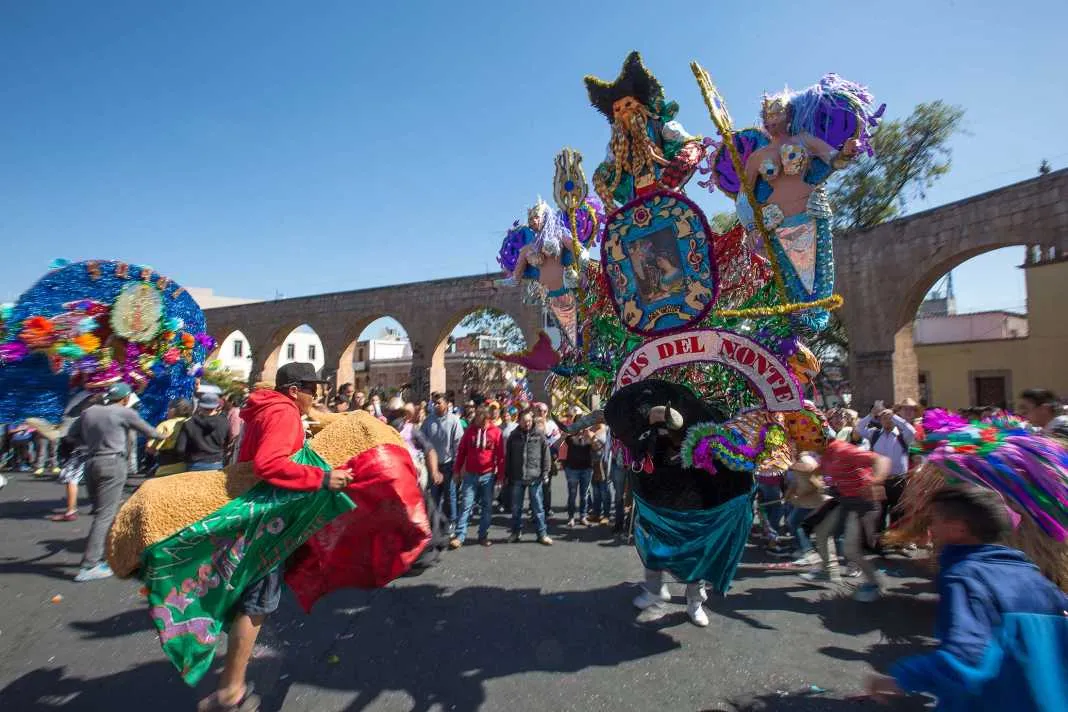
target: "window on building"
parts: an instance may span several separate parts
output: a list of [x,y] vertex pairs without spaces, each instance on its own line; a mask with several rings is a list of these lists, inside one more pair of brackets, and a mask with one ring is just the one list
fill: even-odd
[[361,346],[357,352],[357,361],[361,361],[360,362],[364,361],[364,350]]
[[296,354],[296,345],[291,343],[286,345],[286,359],[292,361],[296,359],[295,352]]
[[316,358],[316,345],[312,344],[308,344],[308,357],[309,361],[314,361]]
[[244,343],[242,339],[237,339],[233,341],[233,357],[238,358],[243,357],[244,353]]

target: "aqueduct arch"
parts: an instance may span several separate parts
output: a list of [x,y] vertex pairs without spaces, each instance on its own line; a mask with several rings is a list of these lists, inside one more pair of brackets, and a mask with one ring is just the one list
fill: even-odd
[[[240,330],[246,335],[254,352],[249,381],[273,380],[276,365],[271,358],[292,329],[302,324],[310,325],[321,338],[327,371],[341,382],[351,379],[352,348],[361,331],[375,319],[387,315],[399,321],[408,333],[412,351],[411,381],[415,392],[424,394],[444,387],[443,353],[448,335],[463,316],[478,309],[487,307],[506,314],[516,321],[529,343],[533,343],[542,324],[541,308],[523,303],[523,288],[494,287],[493,276],[479,275],[255,303],[210,309],[205,312],[210,334],[221,339],[234,330]],[[530,382],[536,398],[544,399],[544,374],[531,373]],[[439,358],[439,368],[435,368],[435,358]]]
[[899,401],[906,397],[918,398],[918,369],[912,341],[912,324],[916,311],[928,290],[943,274],[972,257],[1002,247],[1018,245],[1039,245],[1068,255],[1068,168],[880,225],[868,231],[848,234],[835,242],[837,288],[846,300],[841,312],[850,336],[850,380],[857,409],[865,408],[876,399]]

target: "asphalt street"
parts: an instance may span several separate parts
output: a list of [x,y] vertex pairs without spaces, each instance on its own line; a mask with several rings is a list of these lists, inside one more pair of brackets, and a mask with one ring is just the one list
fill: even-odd
[[[334,711],[605,710],[695,711],[712,710],[924,710],[924,700],[909,699],[887,708],[857,698],[865,673],[929,646],[936,600],[921,563],[900,557],[884,560],[889,593],[878,604],[860,604],[848,598],[849,588],[806,583],[790,572],[770,568],[761,549],[750,547],[730,595],[709,600],[710,627],[699,630],[686,619],[681,585],[674,584],[674,610],[658,622],[638,624],[631,604],[642,570],[633,548],[614,543],[608,526],[565,530],[559,513],[550,530],[557,542],[551,549],[536,544],[529,530],[520,544],[507,544],[504,517],[495,518],[492,547],[469,546],[448,554],[438,567],[373,592],[340,591],[321,601],[309,617],[287,596],[280,611],[268,620],[249,674],[269,711]],[[62,485],[15,473],[0,494],[0,709],[18,712],[49,710],[139,710],[188,712],[212,688],[213,674],[194,690],[185,685],[161,652],[136,580],[108,580],[84,584],[73,583],[90,520],[86,504],[77,523],[53,523],[45,517],[61,506]],[[557,477],[554,504],[564,503],[563,479]]]

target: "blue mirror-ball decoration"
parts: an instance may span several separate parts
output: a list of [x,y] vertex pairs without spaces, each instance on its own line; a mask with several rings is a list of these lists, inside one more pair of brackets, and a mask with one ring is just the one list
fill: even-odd
[[[148,267],[113,261],[100,260],[58,265],[23,294],[13,306],[5,321],[7,331],[2,340],[9,341],[17,337],[17,329],[22,322],[32,316],[52,317],[64,313],[66,304],[81,300],[92,300],[112,306],[125,287],[140,282],[150,284],[162,294],[163,313],[161,323],[182,323],[182,331],[196,335],[205,333],[205,320],[202,310],[184,288]],[[53,371],[47,356],[41,353],[33,353],[24,359],[0,364],[0,423],[13,424],[32,416],[59,423],[68,402],[79,388],[71,383],[71,373]],[[151,368],[151,378],[140,393],[139,414],[154,425],[165,419],[169,403],[175,399],[192,397],[199,368],[207,358],[205,345],[198,340],[190,360],[181,359],[169,366],[158,359]]]

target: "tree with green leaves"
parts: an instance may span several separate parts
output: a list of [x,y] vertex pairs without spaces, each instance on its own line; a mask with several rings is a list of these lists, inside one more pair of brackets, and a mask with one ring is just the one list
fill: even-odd
[[497,337],[503,339],[506,351],[515,351],[523,349],[526,344],[522,331],[516,322],[508,315],[498,310],[486,307],[475,311],[469,314],[460,322],[459,327],[467,331]]
[[920,103],[907,118],[883,121],[873,133],[871,140],[874,156],[863,156],[838,173],[829,187],[829,197],[834,211],[836,234],[847,240],[850,232],[866,230],[902,215],[912,199],[925,199],[926,193],[951,167],[950,139],[962,131],[964,109],[939,101]]
[[201,376],[201,381],[205,383],[210,383],[220,388],[224,395],[228,395],[245,391],[247,386],[245,378],[243,379],[228,368],[222,366],[220,361],[212,361],[206,365]]

